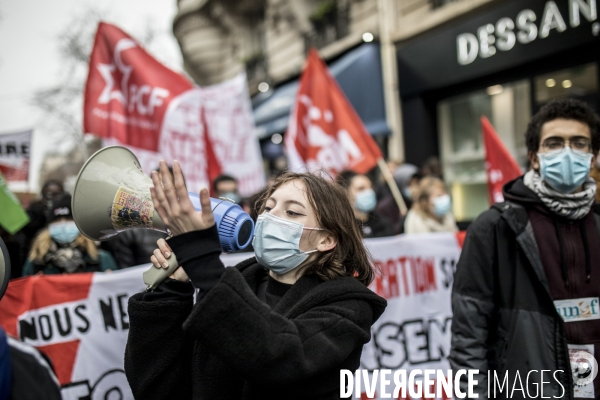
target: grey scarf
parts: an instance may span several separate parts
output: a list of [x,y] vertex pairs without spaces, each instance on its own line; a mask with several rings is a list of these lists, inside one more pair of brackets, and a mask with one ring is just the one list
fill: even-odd
[[52,240],[48,253],[44,257],[44,263],[50,263],[68,273],[72,273],[77,272],[80,268],[84,268],[86,265],[82,252],[72,243],[66,246],[59,246]]
[[577,220],[582,218],[588,214],[593,204],[597,187],[595,182],[592,178],[588,178],[583,185],[583,190],[577,193],[565,194],[555,190],[546,184],[541,178],[540,174],[534,170],[530,170],[524,176],[524,184],[538,195],[546,207],[559,216],[567,218],[571,220]]

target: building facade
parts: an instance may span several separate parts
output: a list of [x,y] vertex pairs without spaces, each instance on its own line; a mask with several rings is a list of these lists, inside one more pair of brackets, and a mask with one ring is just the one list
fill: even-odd
[[[181,46],[186,70],[200,84],[216,83],[246,70],[255,108],[258,132],[265,149],[278,154],[269,141],[272,135],[284,133],[295,81],[300,74],[308,48],[315,46],[333,70],[364,46],[376,46],[378,74],[362,72],[364,76],[375,76],[369,85],[382,88],[364,95],[378,101],[386,127],[371,110],[361,110],[373,101],[362,102],[353,96],[347,71],[335,77],[388,157],[422,165],[430,156],[441,159],[445,180],[453,193],[455,215],[461,220],[471,220],[488,206],[480,116],[487,115],[508,149],[525,170],[527,159],[523,134],[530,116],[552,98],[566,95],[581,98],[598,110],[600,102],[598,93],[600,28],[597,0],[179,0],[179,13],[174,22],[174,32]],[[262,89],[271,88],[265,93],[259,92],[259,83]],[[360,68],[358,63],[347,68]]]
[[[600,27],[596,0],[506,0],[484,2],[451,18],[447,23],[439,24],[415,35],[406,36],[403,31],[396,36],[399,85],[402,105],[404,134],[407,162],[418,163],[430,156],[439,156],[442,162],[445,180],[453,193],[454,211],[458,220],[471,220],[488,207],[487,180],[484,165],[485,154],[479,117],[485,116],[492,122],[504,144],[525,171],[528,166],[524,134],[529,120],[544,104],[556,97],[569,96],[584,100],[598,111],[600,103],[598,86],[600,53]],[[466,2],[447,3],[445,12],[462,7]]]

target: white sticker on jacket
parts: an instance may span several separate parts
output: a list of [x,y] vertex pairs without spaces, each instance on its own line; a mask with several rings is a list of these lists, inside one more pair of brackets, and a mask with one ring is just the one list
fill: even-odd
[[595,394],[593,381],[598,374],[598,364],[594,356],[594,345],[578,345],[568,344],[571,367],[574,385],[574,398],[595,398]]
[[588,298],[584,298],[554,301],[555,308],[564,321],[565,322],[576,322],[600,319],[600,302],[598,297],[592,297]]

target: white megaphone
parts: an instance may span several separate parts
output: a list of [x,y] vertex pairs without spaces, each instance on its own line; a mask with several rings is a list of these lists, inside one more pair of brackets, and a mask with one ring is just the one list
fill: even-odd
[[[134,228],[152,229],[166,232],[167,228],[155,212],[149,188],[153,186],[152,180],[144,174],[135,155],[129,149],[119,146],[111,146],[99,150],[86,161],[79,173],[72,196],[72,208],[73,218],[78,228],[83,235],[93,240],[105,240],[123,231]],[[250,216],[238,205],[226,199],[210,199],[222,248],[226,252],[242,250],[249,245],[253,236],[254,223]],[[179,266],[173,253],[168,260],[170,268],[166,269],[152,267],[144,273],[144,281],[149,289],[153,289]],[[189,192],[189,196],[196,209],[201,210],[198,194]]]
[[6,291],[11,275],[11,265],[10,258],[7,247],[0,237],[0,300]]

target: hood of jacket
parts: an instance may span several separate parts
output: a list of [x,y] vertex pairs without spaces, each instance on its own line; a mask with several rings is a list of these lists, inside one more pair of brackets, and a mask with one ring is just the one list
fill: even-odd
[[[350,299],[361,300],[370,304],[373,312],[373,323],[382,315],[387,305],[387,301],[378,295],[355,278],[349,277],[339,277],[335,279],[324,281],[315,275],[303,275],[284,296],[274,309],[284,315],[291,317],[302,313],[316,306]],[[240,263],[236,267],[242,274],[252,289],[256,291],[258,286],[268,272],[268,270],[257,262],[255,256]]]
[[530,206],[539,204],[543,206],[543,203],[536,193],[529,188],[525,185],[523,175],[511,181],[510,181],[503,186],[503,195],[505,200],[517,203],[525,206],[529,205]]

